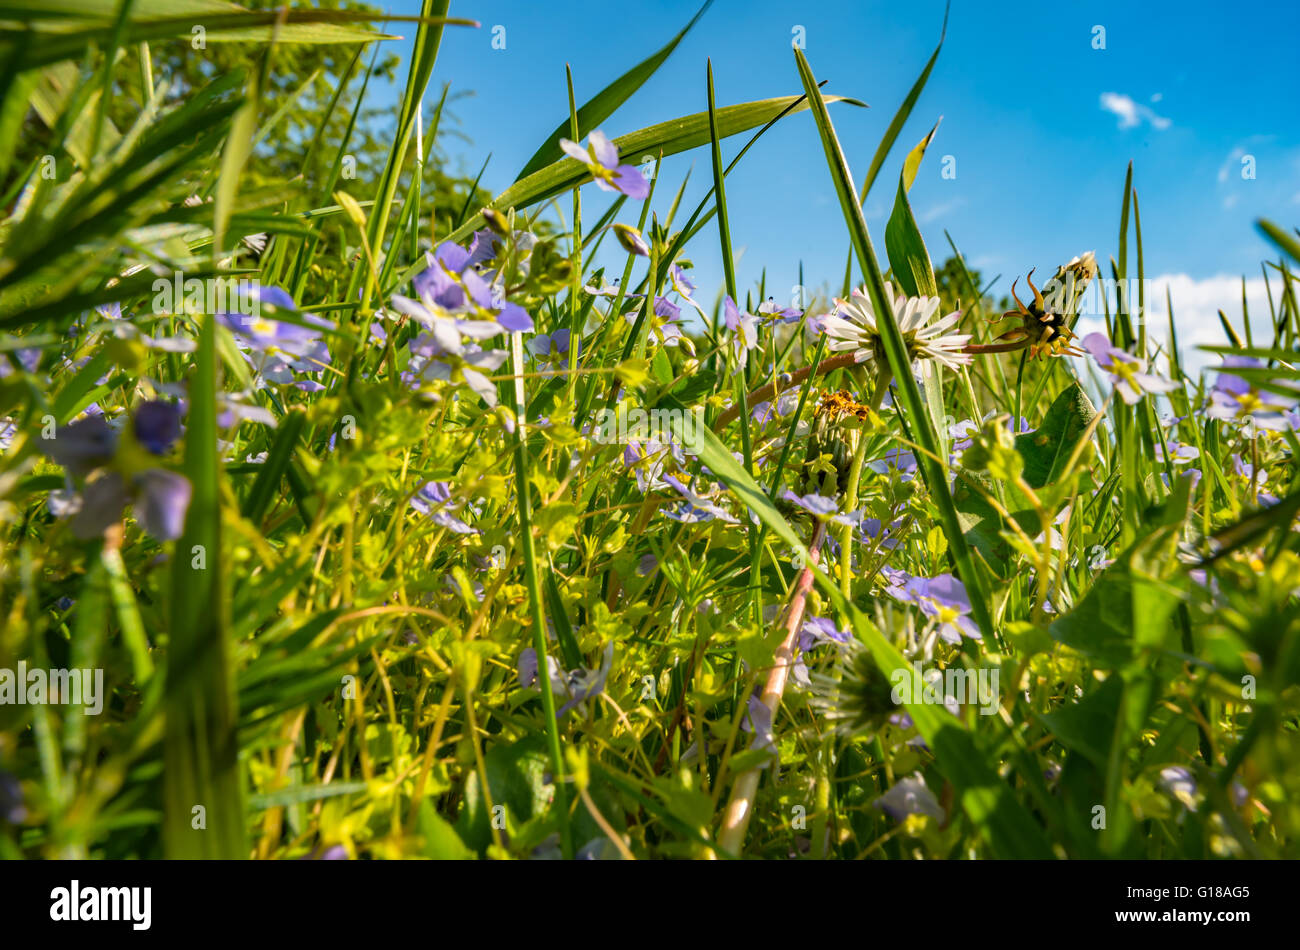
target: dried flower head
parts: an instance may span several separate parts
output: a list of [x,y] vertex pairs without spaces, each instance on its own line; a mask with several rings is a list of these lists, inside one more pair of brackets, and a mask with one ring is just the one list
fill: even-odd
[[842,493],[846,490],[853,459],[861,434],[863,424],[871,423],[875,414],[871,407],[855,400],[850,392],[842,391],[824,393],[814,413],[805,458],[805,477],[804,491],[828,494],[830,477],[834,476],[835,492]]
[[811,703],[835,731],[846,736],[870,735],[882,727],[890,714],[898,710],[893,698],[891,682],[880,669],[871,653],[855,639],[841,646],[839,658],[829,673],[816,672],[811,674],[812,694]]
[[1017,305],[1016,309],[1007,311],[999,318],[993,319],[1017,318],[1021,319],[1021,326],[1015,327],[999,336],[997,340],[1007,342],[1017,342],[1028,341],[1029,354],[1033,358],[1048,356],[1070,355],[1079,356],[1083,353],[1072,345],[1075,335],[1068,325],[1069,319],[1068,313],[1053,306],[1049,306],[1040,290],[1032,283],[1032,268],[1026,279],[1033,293],[1032,303],[1026,306],[1015,293],[1015,281],[1012,286],[1011,295]]

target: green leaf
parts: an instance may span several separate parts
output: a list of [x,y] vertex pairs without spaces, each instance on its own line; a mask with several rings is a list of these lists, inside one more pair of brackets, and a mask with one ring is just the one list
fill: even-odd
[[[194,27],[202,26],[204,42],[268,42],[326,44],[359,43],[398,38],[351,25],[381,18],[375,14],[336,10],[298,9],[249,11],[221,0],[141,0],[133,4],[118,38],[121,46],[166,39],[194,40]],[[10,60],[19,71],[82,56],[88,47],[108,47],[115,35],[120,0],[52,0],[35,7],[30,3],[0,0],[0,18],[25,24],[28,30],[40,36],[39,42],[33,42],[26,31],[12,30],[0,37],[0,60]],[[389,22],[419,22],[419,17],[382,15]],[[475,21],[446,19],[438,22],[454,25],[477,26]]]
[[570,670],[577,669],[584,665],[582,654],[576,639],[564,605],[556,579],[556,571],[552,568],[545,573],[545,594],[547,602],[547,609],[559,643],[566,668]]
[[1017,435],[1015,439],[1016,448],[1024,460],[1023,476],[1030,486],[1036,489],[1052,483],[1059,476],[1097,412],[1078,383],[1072,380],[1052,403],[1038,429]]
[[1298,263],[1300,263],[1300,244],[1295,235],[1289,234],[1275,224],[1265,219],[1258,219],[1256,225],[1260,232]]
[[261,520],[270,504],[277,494],[281,482],[296,450],[301,433],[306,421],[306,414],[300,411],[291,411],[281,420],[265,462],[261,465],[256,479],[244,503],[242,513],[244,517],[255,523]]
[[433,860],[471,860],[475,858],[474,852],[461,840],[454,827],[438,814],[430,800],[426,798],[421,801],[418,813],[418,831],[424,842],[424,855]]
[[1182,598],[1181,587],[1159,572],[1161,549],[1169,547],[1171,537],[1176,538],[1177,526],[1163,528],[1141,539],[1123,553],[1099,575],[1083,599],[1068,613],[1055,620],[1049,629],[1053,638],[1089,657],[1104,668],[1115,669],[1128,665],[1137,651],[1150,647],[1158,650],[1178,648],[1171,617]]
[[931,261],[909,204],[907,196],[925,152],[937,131],[938,122],[925,137],[907,156],[901,173],[894,206],[885,231],[886,250],[894,278],[908,296],[937,296],[938,292]]
[[[484,766],[492,806],[506,806],[514,822],[521,824],[545,812],[551,803],[552,787],[545,779],[549,766],[545,740],[541,735],[533,735],[509,744],[494,744],[484,755]],[[491,813],[476,769],[466,781],[462,810],[456,828],[460,838],[472,849],[482,852],[491,841]]]

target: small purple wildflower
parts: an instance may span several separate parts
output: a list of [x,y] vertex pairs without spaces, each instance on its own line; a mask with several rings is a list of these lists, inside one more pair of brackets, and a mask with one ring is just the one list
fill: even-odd
[[1107,371],[1116,390],[1125,403],[1132,405],[1138,402],[1144,395],[1168,393],[1180,389],[1180,384],[1149,373],[1147,361],[1112,345],[1108,338],[1102,333],[1092,333],[1083,338],[1083,345],[1093,356],[1100,367]]
[[925,815],[940,821],[945,817],[943,811],[933,793],[928,789],[919,771],[912,776],[901,779],[883,795],[873,801],[872,805],[897,822],[901,822],[911,815]]
[[1262,368],[1266,365],[1262,360],[1251,357],[1226,356],[1209,396],[1206,415],[1218,420],[1252,424],[1266,430],[1279,431],[1294,426],[1288,418],[1288,410],[1295,405],[1296,399],[1259,388],[1240,376],[1226,371],[1232,369]]
[[444,482],[429,481],[410,499],[410,506],[429,518],[437,525],[458,534],[479,534],[478,530],[467,524],[452,513],[456,506],[451,505],[450,483]]
[[586,165],[591,173],[598,188],[607,191],[620,192],[636,200],[644,200],[649,196],[650,186],[640,170],[630,164],[620,164],[618,148],[600,130],[589,133],[587,150],[567,138],[561,138],[559,143],[563,151],[570,157]]

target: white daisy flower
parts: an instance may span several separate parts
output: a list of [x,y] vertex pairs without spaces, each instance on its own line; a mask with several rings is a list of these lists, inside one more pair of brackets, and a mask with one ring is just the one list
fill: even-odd
[[[938,297],[910,297],[896,293],[892,284],[887,282],[885,288],[887,296],[893,303],[894,317],[907,346],[910,357],[926,366],[926,361],[933,360],[953,369],[970,363],[972,358],[962,350],[970,340],[970,335],[949,332],[960,319],[961,311],[955,311],[931,323],[941,304]],[[853,351],[857,363],[885,359],[872,303],[864,287],[853,290],[850,301],[836,298],[837,312],[823,318],[822,326],[829,339],[829,349],[834,352]]]

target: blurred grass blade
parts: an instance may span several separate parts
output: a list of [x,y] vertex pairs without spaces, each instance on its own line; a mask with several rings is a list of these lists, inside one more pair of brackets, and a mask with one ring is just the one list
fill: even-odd
[[1260,232],[1295,261],[1300,264],[1300,242],[1295,235],[1289,234],[1272,222],[1265,219],[1258,219],[1255,224]]
[[280,421],[275,438],[264,462],[244,503],[242,512],[243,516],[255,524],[260,522],[271,502],[275,498],[282,479],[291,462],[306,421],[306,413],[299,411],[291,411]]
[[187,422],[184,471],[194,489],[184,530],[172,553],[170,618],[166,673],[163,797],[164,805],[164,853],[169,858],[248,858],[236,730],[237,704],[233,689],[228,638],[229,600],[221,538],[220,473],[216,423],[217,361],[214,316],[203,317]]

